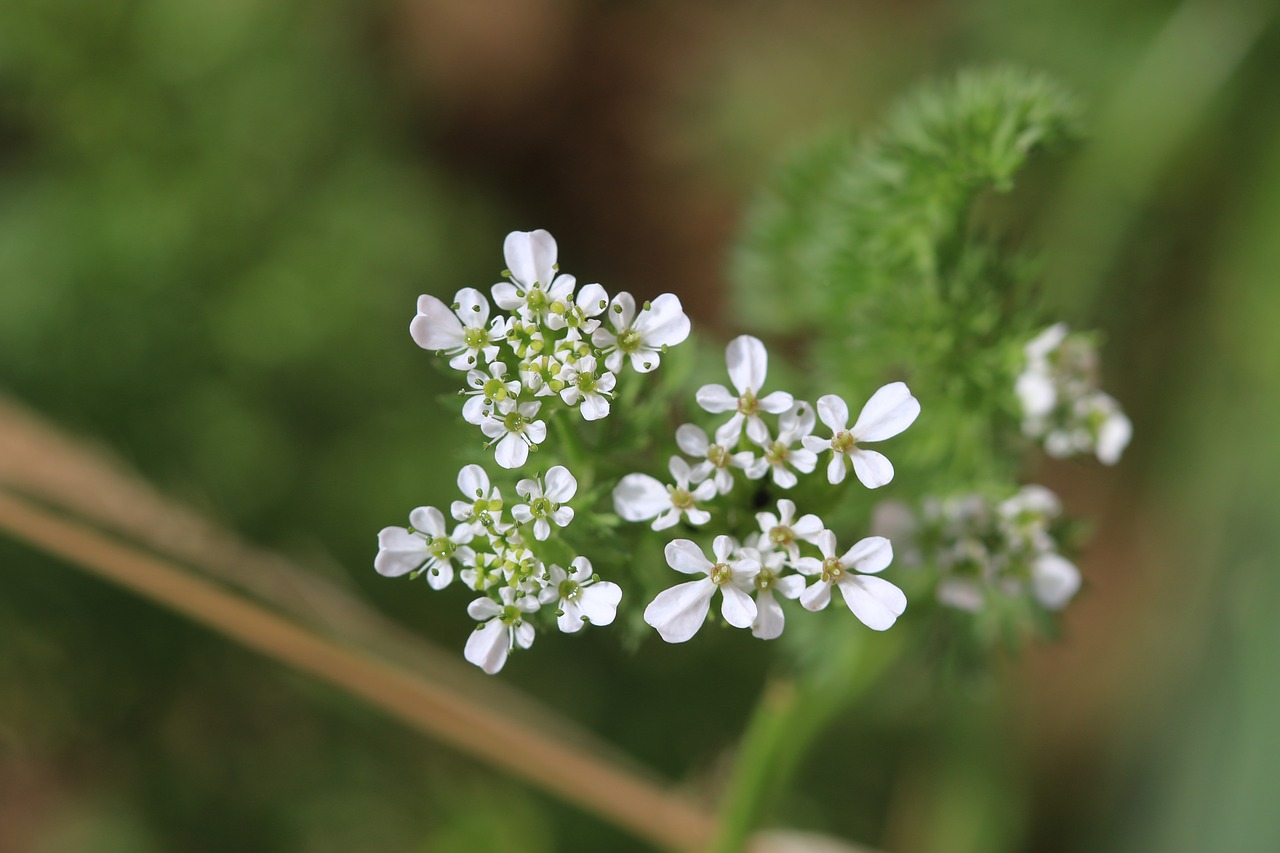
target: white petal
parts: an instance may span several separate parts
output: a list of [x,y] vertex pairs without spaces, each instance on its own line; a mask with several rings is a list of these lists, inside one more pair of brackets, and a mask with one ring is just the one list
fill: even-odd
[[788,459],[789,463],[798,471],[802,473],[810,473],[815,470],[818,458],[817,454],[804,448],[800,448],[791,450]]
[[607,309],[608,298],[607,293],[599,283],[592,283],[583,286],[578,292],[575,302],[585,316],[590,317],[597,316]]
[[677,539],[670,542],[665,546],[664,553],[668,565],[677,571],[687,574],[700,574],[709,575],[712,565],[698,545],[687,539]]
[[506,626],[498,619],[491,619],[483,628],[473,631],[467,641],[464,652],[465,659],[478,666],[488,674],[495,674],[502,669],[508,656],[508,639]]
[[464,404],[462,414],[464,421],[473,425],[482,425],[486,418],[485,412],[489,405],[482,394],[474,394],[468,398]]
[[566,503],[575,496],[577,488],[576,478],[563,466],[556,465],[548,470],[545,477],[546,486],[545,497],[557,503]]
[[629,474],[621,480],[613,491],[614,507],[619,516],[628,521],[641,521],[654,518],[671,507],[669,493],[664,485],[648,474]]
[[1047,328],[1026,344],[1024,351],[1029,360],[1036,361],[1042,360],[1060,345],[1068,334],[1068,327],[1066,323],[1060,322]]
[[665,641],[671,643],[685,642],[694,636],[705,621],[711,597],[717,587],[708,579],[704,579],[683,583],[659,593],[644,611],[644,621],[656,629]]
[[678,428],[675,435],[677,444],[681,451],[695,458],[701,458],[705,457],[709,448],[709,441],[706,432],[693,424],[684,424]]
[[709,522],[711,516],[710,512],[702,509],[693,508],[684,511],[685,518],[690,525],[695,526],[701,526]]
[[736,410],[738,405],[737,397],[721,384],[710,384],[700,387],[696,393],[695,398],[698,405],[706,411],[713,414]]
[[893,466],[887,458],[878,452],[859,448],[856,448],[849,453],[853,466],[855,474],[863,485],[871,489],[878,488],[893,480],[894,471]]
[[790,525],[793,532],[798,538],[811,542],[821,533],[825,526],[821,519],[813,514],[806,514]]
[[745,628],[750,627],[757,614],[756,604],[750,596],[733,584],[726,583],[720,586],[722,597],[721,613],[727,623],[738,628]]
[[1078,569],[1069,561],[1057,554],[1045,553],[1036,558],[1031,567],[1032,586],[1035,597],[1046,609],[1057,610],[1065,606],[1078,591],[1080,584],[1080,575]]
[[539,420],[529,423],[524,429],[523,434],[528,440],[535,444],[540,444],[546,439],[547,431],[546,425],[544,421]]
[[526,287],[538,282],[545,287],[551,284],[557,257],[557,247],[554,239],[546,230],[537,230],[529,232],[511,232],[504,240],[504,255],[506,264],[514,279]]
[[539,541],[545,541],[549,538],[551,531],[549,522],[544,518],[538,518],[534,525],[535,538]]
[[598,394],[585,395],[580,408],[581,413],[585,421],[595,421],[607,417],[610,411],[610,405],[609,400]]
[[426,542],[422,537],[409,533],[405,528],[389,527],[378,532],[379,550],[375,560],[375,569],[379,574],[389,577],[398,577],[416,569],[424,563],[428,557]]
[[630,359],[633,369],[640,373],[646,373],[651,372],[659,366],[660,362],[660,355],[658,351],[647,346],[642,346],[640,349],[630,354]]
[[793,567],[796,571],[808,576],[812,576],[821,574],[823,566],[821,561],[815,558],[809,557],[803,557],[793,561]]
[[441,512],[433,507],[420,507],[413,510],[409,517],[410,523],[414,529],[428,534],[433,537],[447,536],[444,517]]
[[[522,621],[514,627],[514,638],[516,645],[522,648],[530,648],[535,638],[535,631],[534,627],[530,622]],[[528,601],[529,597],[525,597],[524,601]]]
[[1096,455],[1100,462],[1107,465],[1112,465],[1118,462],[1122,453],[1130,441],[1132,434],[1132,424],[1128,417],[1117,409],[1103,423],[1099,431],[1096,448]]
[[454,302],[459,306],[457,316],[464,326],[471,328],[483,328],[487,323],[491,309],[487,298],[479,291],[473,288],[463,288],[456,293]]
[[458,487],[463,495],[469,500],[473,500],[484,497],[488,497],[490,490],[490,482],[487,474],[481,466],[474,464],[470,464],[463,467],[459,472],[457,480]]
[[493,285],[491,289],[494,301],[502,310],[513,311],[524,305],[525,301],[519,294],[518,288],[510,282],[502,282]]
[[511,508],[512,515],[516,521],[523,524],[531,521],[533,516],[529,505],[523,504],[517,504]]
[[798,479],[794,473],[782,465],[772,465],[773,482],[779,487],[785,489],[793,488],[797,484]]
[[838,395],[825,395],[818,399],[816,406],[819,419],[835,433],[845,429],[848,423],[849,414],[847,404]]
[[840,561],[845,566],[864,573],[873,574],[882,571],[892,562],[893,554],[891,542],[886,538],[878,536],[871,536],[859,541],[841,556]]
[[851,432],[857,441],[873,442],[887,439],[900,433],[909,427],[920,413],[920,405],[903,382],[894,382],[879,388],[864,406]]
[[774,589],[780,594],[789,599],[796,599],[802,594],[806,587],[805,579],[803,575],[795,574],[791,574],[776,578],[774,585]]
[[818,547],[824,558],[830,558],[835,556],[836,540],[835,533],[828,529],[822,531],[813,538],[812,542]]
[[528,446],[518,435],[509,433],[499,441],[495,451],[495,460],[499,466],[508,469],[516,469],[524,465],[528,457]]
[[552,514],[551,518],[555,522],[557,526],[564,527],[570,524],[576,512],[570,507],[566,507],[562,506]]
[[785,616],[781,606],[772,594],[762,593],[757,600],[757,615],[751,627],[753,636],[766,640],[774,639],[782,634],[785,624]]
[[817,436],[810,435],[801,437],[801,443],[804,448],[816,454],[832,449],[830,439],[824,439]]
[[719,427],[715,433],[715,442],[725,448],[736,446],[741,436],[744,415],[735,412],[727,422]]
[[692,474],[692,469],[685,460],[677,456],[672,456],[669,460],[669,470],[678,487],[687,488],[689,484]]
[[770,438],[768,429],[761,418],[757,415],[753,415],[746,418],[746,430],[748,438],[750,441],[762,447],[767,446],[770,442]]
[[824,582],[819,582],[807,587],[801,594],[799,599],[802,606],[807,610],[816,612],[826,608],[830,600],[831,584]]
[[453,501],[450,508],[452,517],[456,520],[461,521],[465,521],[470,518],[473,507],[471,503],[462,501]]
[[1029,370],[1019,375],[1015,383],[1015,391],[1021,403],[1024,414],[1030,418],[1039,418],[1048,415],[1054,408],[1057,396],[1055,386],[1050,377],[1038,371]]
[[435,590],[443,589],[452,582],[454,575],[454,569],[452,563],[447,560],[437,560],[424,574],[429,587]]
[[478,621],[483,621],[491,619],[501,613],[502,607],[498,603],[487,597],[482,597],[471,601],[467,608],[467,612],[470,617]]
[[847,604],[856,617],[871,629],[879,631],[888,630],[905,609],[907,602],[903,592],[892,584],[880,578],[857,575],[845,575],[837,584]]
[[611,582],[597,582],[581,588],[578,604],[584,614],[593,625],[600,626],[609,625],[615,620],[616,610],[622,596],[622,590],[618,585]]
[[775,391],[758,400],[760,410],[770,414],[776,414],[780,415],[791,410],[794,405],[794,397],[787,392]]
[[755,393],[762,388],[767,376],[768,357],[766,348],[760,340],[750,335],[743,335],[731,340],[726,349],[726,360],[731,381],[740,394]]
[[835,453],[829,463],[827,472],[829,483],[834,485],[844,481],[847,471],[846,458],[845,454],[839,453]]
[[[635,316],[635,305],[634,298],[629,293],[623,292],[616,295],[606,313],[613,327],[620,332],[631,328],[632,322]],[[611,366],[609,370],[615,370]]]
[[464,345],[464,330],[462,325],[449,307],[435,297],[423,294],[418,301],[418,313],[411,323],[410,329],[413,340],[421,347],[428,350],[450,350]]
[[726,563],[730,561],[730,557],[737,546],[733,539],[727,535],[722,534],[716,536],[712,544],[713,554],[717,561]]
[[674,346],[684,341],[689,335],[691,324],[684,312],[678,297],[670,293],[661,295],[651,301],[649,310],[642,312],[636,321],[635,328],[641,335],[646,344],[655,348],[666,346]]
[[655,531],[659,531],[667,529],[674,526],[679,523],[682,514],[680,510],[673,508],[665,513],[658,516],[651,524],[651,529]]

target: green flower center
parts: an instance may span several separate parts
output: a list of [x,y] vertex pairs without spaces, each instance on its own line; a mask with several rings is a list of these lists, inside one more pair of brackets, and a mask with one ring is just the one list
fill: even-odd
[[530,513],[536,517],[548,517],[554,513],[559,507],[559,505],[544,497],[539,497],[531,502],[530,507]]
[[727,466],[730,460],[730,455],[725,448],[717,444],[713,444],[708,449],[707,458],[712,464],[718,468],[723,468]]
[[559,584],[558,591],[559,595],[562,600],[575,601],[581,597],[582,593],[582,589],[580,584],[574,581],[567,579]]
[[762,567],[760,571],[755,578],[754,582],[757,589],[763,591],[771,589],[774,585],[777,576],[773,571]]
[[755,415],[758,411],[758,401],[753,392],[748,391],[738,398],[738,412],[744,415],[749,416]]
[[618,335],[618,348],[625,353],[630,353],[635,351],[639,348],[642,341],[642,335],[633,329],[629,329]]
[[536,313],[548,307],[548,301],[545,293],[536,287],[529,292],[526,300],[530,309]]
[[579,389],[585,394],[590,394],[594,392],[597,385],[597,379],[593,374],[587,373],[580,373],[577,378],[576,383]]
[[496,378],[492,378],[484,382],[482,389],[484,397],[488,400],[504,400],[508,395],[508,391],[502,380]]
[[673,507],[679,510],[687,510],[693,508],[695,503],[693,496],[689,490],[684,488],[668,486],[670,497]]
[[513,411],[504,416],[503,422],[504,426],[508,432],[517,434],[523,431],[528,422],[526,418],[517,411]]
[[784,463],[787,459],[789,455],[789,449],[787,445],[779,440],[775,440],[765,452],[765,459],[771,465],[778,465]]
[[478,349],[484,346],[488,340],[488,333],[482,328],[473,327],[466,329],[464,336],[464,341],[467,347],[473,349]]
[[829,557],[823,560],[821,579],[824,582],[832,583],[837,581],[844,575],[845,569],[839,559],[834,557]]
[[783,547],[793,544],[795,540],[794,533],[790,527],[779,525],[772,528],[769,532],[768,536],[769,540],[773,545]]
[[724,563],[717,563],[712,568],[710,575],[711,581],[717,586],[722,585],[732,580],[733,576],[733,572],[730,566]]
[[505,605],[497,618],[506,625],[513,626],[520,624],[522,615],[520,610],[514,605]]
[[843,453],[847,453],[853,450],[857,443],[852,434],[845,430],[840,430],[832,437],[832,447],[836,452]]
[[440,537],[432,539],[428,546],[428,551],[435,557],[439,559],[448,559],[453,556],[457,549],[457,545],[446,537]]

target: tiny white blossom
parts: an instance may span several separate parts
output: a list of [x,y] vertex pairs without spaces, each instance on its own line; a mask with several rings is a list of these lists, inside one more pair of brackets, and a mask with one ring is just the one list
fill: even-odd
[[456,520],[469,523],[476,535],[487,533],[500,523],[503,504],[499,489],[491,486],[487,473],[480,465],[468,464],[460,470],[457,479],[457,485],[466,500],[452,502],[450,509],[452,517]]
[[477,369],[468,371],[466,381],[471,390],[464,392],[467,398],[462,411],[465,422],[475,425],[481,425],[494,403],[518,395],[521,385],[517,380],[506,380],[507,366],[500,361],[493,361],[488,367],[488,372]]
[[384,528],[379,534],[379,549],[374,566],[380,575],[397,577],[421,568],[431,589],[442,589],[453,580],[455,560],[466,566],[474,557],[474,551],[466,545],[474,538],[470,524],[458,524],[451,535],[447,532],[443,515],[435,507],[418,507],[409,516],[412,531],[398,527]]
[[534,626],[523,619],[524,615],[537,610],[540,606],[536,596],[520,595],[515,589],[505,587],[500,590],[501,604],[488,597],[477,598],[468,606],[468,615],[483,623],[474,630],[466,643],[464,657],[488,674],[495,674],[502,669],[513,647],[530,648],[535,636]]
[[568,336],[573,339],[590,339],[591,335],[600,325],[600,320],[595,319],[605,312],[608,304],[608,295],[600,284],[588,284],[583,287],[572,300],[556,301],[551,305],[546,320],[547,327],[554,330],[568,329]]
[[621,587],[611,582],[600,581],[594,576],[591,563],[585,556],[573,559],[569,573],[555,564],[549,567],[546,585],[540,595],[542,605],[556,604],[558,609],[557,624],[562,632],[571,633],[578,632],[585,623],[601,626],[612,624],[622,595]]
[[892,480],[894,472],[892,464],[880,453],[862,448],[859,444],[882,441],[897,435],[909,427],[920,413],[920,405],[903,382],[895,382],[879,388],[862,409],[853,427],[848,429],[849,412],[846,403],[836,395],[825,395],[817,401],[818,416],[833,434],[829,440],[813,436],[803,439],[804,446],[813,452],[832,451],[832,458],[828,467],[828,479],[833,485],[842,482],[847,472],[846,461],[850,462],[858,479],[868,488],[879,488]]
[[1030,569],[1032,592],[1035,597],[1047,610],[1060,610],[1074,597],[1081,584],[1080,574],[1075,565],[1056,553],[1047,552],[1039,555],[1032,561]]
[[544,421],[535,419],[541,406],[540,402],[528,402],[520,403],[515,400],[509,399],[495,404],[494,409],[481,425],[482,432],[491,440],[490,444],[496,443],[495,460],[502,468],[513,469],[521,467],[527,460],[530,447],[540,444],[546,437],[547,429]]
[[696,392],[696,400],[703,409],[714,414],[732,411],[734,415],[716,431],[716,442],[728,448],[737,444],[745,420],[748,438],[759,445],[768,439],[768,429],[760,417],[760,412],[780,414],[791,409],[794,399],[789,393],[777,391],[760,398],[759,394],[767,376],[768,356],[764,344],[755,337],[744,335],[731,340],[726,350],[726,360],[731,381],[737,391],[736,395],[720,384],[705,385]]
[[523,525],[533,521],[535,538],[540,541],[548,540],[551,532],[550,522],[554,522],[559,527],[566,527],[574,518],[574,509],[563,505],[573,498],[577,489],[577,479],[563,466],[555,466],[548,470],[545,479],[545,487],[540,479],[521,479],[515,489],[530,502],[512,507],[512,516]]
[[710,521],[710,513],[697,506],[698,502],[710,500],[716,496],[716,486],[711,480],[705,480],[695,486],[691,482],[694,473],[683,459],[673,456],[668,465],[676,485],[668,486],[649,475],[636,473],[625,476],[613,490],[615,510],[624,520],[636,522],[653,519],[652,530],[661,530],[674,526],[683,514],[690,524],[697,526]]
[[756,458],[750,450],[731,453],[722,445],[711,443],[705,431],[693,424],[684,424],[676,430],[676,442],[683,453],[700,460],[693,468],[692,478],[698,482],[712,475],[718,494],[726,494],[732,490],[733,478],[729,468],[733,467],[745,470],[752,466]]
[[530,232],[510,232],[504,240],[504,255],[511,281],[493,285],[492,292],[495,301],[501,309],[517,313],[526,320],[536,324],[547,317],[553,303],[569,301],[577,282],[571,275],[556,275],[557,246],[554,238],[543,229]]
[[879,537],[869,537],[861,540],[842,555],[837,556],[835,534],[828,530],[816,536],[816,542],[823,556],[822,560],[806,556],[795,562],[795,568],[801,573],[818,577],[818,582],[808,587],[800,597],[801,605],[812,612],[824,609],[830,600],[832,586],[838,587],[848,607],[862,623],[876,631],[887,630],[905,610],[907,601],[901,590],[890,582],[869,575],[880,572],[892,562],[892,547],[889,540]]
[[606,417],[610,411],[609,401],[616,383],[614,373],[606,372],[597,376],[597,363],[595,357],[585,356],[566,366],[560,371],[559,378],[565,385],[559,394],[564,403],[572,407],[581,403],[580,409],[584,420],[593,421]]
[[522,387],[536,397],[555,396],[563,387],[563,382],[558,376],[564,366],[549,353],[528,358],[520,362],[519,371]]
[[489,302],[482,293],[472,288],[464,288],[456,294],[453,309],[434,296],[424,295],[419,297],[416,316],[411,323],[410,332],[415,342],[422,348],[451,355],[450,366],[456,369],[465,370],[476,366],[480,357],[488,364],[498,356],[498,344],[507,334],[503,318],[495,318],[492,324],[486,329],[490,311]]
[[716,536],[713,545],[714,563],[706,558],[702,550],[689,539],[677,539],[667,544],[665,554],[669,566],[677,571],[691,575],[704,575],[701,579],[679,584],[658,594],[644,611],[644,621],[656,629],[662,638],[669,643],[685,642],[694,636],[706,619],[712,597],[718,588],[722,595],[721,613],[727,623],[737,628],[747,628],[756,620],[757,608],[749,594],[761,564],[750,557],[733,558],[735,544],[729,536]]
[[778,502],[778,514],[765,511],[759,512],[755,516],[761,532],[762,542],[767,542],[767,547],[782,549],[793,563],[800,558],[798,539],[816,544],[816,539],[825,529],[820,517],[810,513],[796,519],[796,505],[790,500],[781,498]]
[[592,343],[606,355],[605,363],[608,370],[616,374],[620,371],[624,356],[629,357],[633,369],[642,373],[650,372],[658,367],[663,349],[683,342],[690,333],[690,321],[684,313],[679,299],[673,294],[662,294],[647,304],[636,314],[634,297],[627,293],[619,293],[613,300],[607,312],[609,324],[603,324],[592,333]]
[[761,551],[745,546],[741,551],[743,556],[755,559],[760,563],[760,568],[753,581],[757,611],[756,617],[751,626],[753,636],[766,640],[776,639],[782,632],[785,626],[785,615],[780,603],[775,596],[775,591],[789,599],[797,599],[806,588],[804,576],[799,574],[783,574],[786,555],[783,551]]
[[764,441],[758,442],[764,452],[756,468],[748,470],[747,475],[757,479],[767,471],[772,473],[773,481],[781,488],[788,489],[794,487],[799,480],[791,468],[802,473],[810,473],[815,469],[818,457],[815,452],[804,447],[793,446],[811,436],[815,423],[815,419],[812,408],[806,402],[797,402],[779,417],[779,433],[776,439],[769,440],[767,434]]

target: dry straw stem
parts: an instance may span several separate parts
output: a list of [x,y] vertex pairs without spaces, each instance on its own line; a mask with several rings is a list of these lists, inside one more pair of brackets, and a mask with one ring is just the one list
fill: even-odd
[[682,799],[578,749],[547,738],[523,724],[495,714],[458,693],[423,680],[397,666],[344,647],[171,564],[51,512],[11,493],[0,492],[0,528],[22,541],[153,600],[270,657],[360,697],[403,722],[606,819],[662,847],[691,853],[702,849],[711,831],[712,819]]

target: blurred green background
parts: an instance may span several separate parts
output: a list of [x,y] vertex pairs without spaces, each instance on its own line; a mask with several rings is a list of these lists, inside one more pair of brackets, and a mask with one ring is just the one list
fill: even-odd
[[[546,227],[560,240],[562,265],[582,278],[646,296],[673,289],[707,335],[736,331],[724,266],[743,208],[787,151],[832,128],[872,129],[890,101],[921,81],[967,66],[1011,61],[1055,75],[1089,104],[1089,139],[1072,155],[1040,164],[1020,189],[1028,218],[1017,237],[1043,246],[1048,298],[1073,325],[1103,330],[1106,385],[1133,416],[1136,439],[1119,467],[1041,463],[1035,473],[1097,530],[1082,566],[1088,588],[1066,613],[1060,642],[998,664],[987,683],[939,687],[926,671],[900,674],[827,736],[768,819],[880,845],[890,851],[1278,851],[1273,785],[1280,762],[1280,527],[1280,394],[1280,32],[1271,3],[1062,0],[945,2],[638,3],[538,0],[222,0],[9,0],[0,6],[0,388],[65,426],[111,448],[162,488],[257,541],[328,573],[399,621],[459,652],[469,623],[461,607],[373,574],[376,530],[452,493],[455,460],[439,450],[471,439],[439,403],[450,383],[406,334],[416,296],[496,281],[506,231]],[[639,842],[416,735],[356,702],[28,548],[0,538],[0,849],[18,851],[646,850]],[[601,631],[582,641],[547,636],[501,674],[702,797],[716,787],[769,665],[758,642],[716,631],[695,655],[647,644],[634,656]]]

